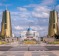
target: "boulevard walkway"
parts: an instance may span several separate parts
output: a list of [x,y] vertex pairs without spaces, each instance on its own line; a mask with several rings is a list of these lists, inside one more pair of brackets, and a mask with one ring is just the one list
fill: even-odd
[[[35,45],[25,45],[25,44],[19,44],[19,42],[13,42],[5,45],[0,45],[0,56],[59,56],[59,50],[53,50],[53,51],[49,51],[50,49],[45,46],[55,46],[55,45],[50,45],[42,42],[40,44],[35,44]],[[1,47],[2,49],[5,49],[4,51],[1,51]],[[7,48],[5,49],[5,48]],[[57,46],[57,45],[56,46]],[[59,45],[58,45],[59,46]],[[53,47],[52,48],[53,48]],[[55,49],[55,48],[54,49]],[[6,49],[7,49],[7,50]],[[37,51],[38,50],[38,51]]]
[[59,56],[59,51],[0,51],[0,56]]

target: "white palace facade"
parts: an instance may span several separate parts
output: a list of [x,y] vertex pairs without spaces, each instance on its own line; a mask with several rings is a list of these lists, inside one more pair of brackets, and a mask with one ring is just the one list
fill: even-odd
[[34,30],[33,30],[29,27],[26,31],[22,31],[20,34],[21,36],[21,40],[26,40],[24,39],[32,40],[33,40],[33,39],[37,41],[39,37],[39,32],[38,32]]

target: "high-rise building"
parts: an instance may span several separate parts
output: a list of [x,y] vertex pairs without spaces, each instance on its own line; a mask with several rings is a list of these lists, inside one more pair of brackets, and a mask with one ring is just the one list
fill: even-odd
[[58,35],[58,12],[54,10],[49,12],[51,13],[50,14],[49,23],[48,36],[51,36]]
[[8,10],[4,10],[6,11],[3,11],[2,19],[1,28],[1,34],[2,36],[11,37],[12,35],[12,30],[11,23],[11,19],[10,12]]

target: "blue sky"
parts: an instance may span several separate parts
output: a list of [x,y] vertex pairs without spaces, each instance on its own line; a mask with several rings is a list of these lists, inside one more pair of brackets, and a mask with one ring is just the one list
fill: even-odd
[[20,36],[20,32],[27,29],[29,26],[30,25],[33,30],[37,30],[39,32],[40,36],[46,36],[48,34],[48,30],[49,16],[49,12],[54,9],[59,12],[59,0],[0,0],[0,29],[1,27],[2,13],[6,8],[7,5],[7,8],[10,12],[11,16],[12,30],[13,34],[17,35],[15,36]]

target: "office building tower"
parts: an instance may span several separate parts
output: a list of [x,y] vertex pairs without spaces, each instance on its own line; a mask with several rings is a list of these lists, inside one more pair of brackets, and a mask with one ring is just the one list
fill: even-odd
[[50,11],[49,24],[48,32],[48,36],[52,36],[50,37],[57,35],[58,35],[58,12],[54,10],[52,11]]
[[10,12],[8,10],[4,10],[6,11],[3,11],[2,19],[1,28],[1,35],[7,37],[11,37],[12,35],[12,30],[11,23],[11,19]]

